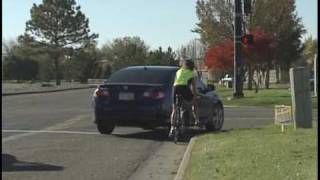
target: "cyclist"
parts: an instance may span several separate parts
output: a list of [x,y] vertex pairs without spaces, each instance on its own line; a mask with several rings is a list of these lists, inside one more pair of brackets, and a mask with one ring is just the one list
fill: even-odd
[[[196,87],[194,75],[193,71],[194,69],[194,62],[190,59],[188,59],[184,61],[182,66],[176,73],[174,85],[174,96],[173,107],[171,117],[171,126],[169,134],[169,137],[171,137],[173,132],[174,127],[173,116],[174,118],[175,108],[175,104],[176,98],[175,98],[177,94],[182,96],[185,100],[192,103],[193,107],[193,113],[195,117],[196,122],[194,122],[198,125],[199,121],[197,113],[196,94]],[[191,85],[191,90],[190,87],[190,83]]]

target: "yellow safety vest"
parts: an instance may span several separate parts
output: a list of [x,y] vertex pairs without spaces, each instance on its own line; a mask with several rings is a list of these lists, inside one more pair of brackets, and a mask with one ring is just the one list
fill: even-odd
[[176,78],[174,84],[174,86],[181,85],[188,85],[188,81],[192,78],[193,78],[193,71],[188,69],[180,68],[176,73]]

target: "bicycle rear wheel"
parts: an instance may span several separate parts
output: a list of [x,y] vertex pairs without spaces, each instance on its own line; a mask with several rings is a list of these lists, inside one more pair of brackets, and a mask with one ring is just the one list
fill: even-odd
[[180,131],[181,121],[181,117],[180,113],[181,115],[180,108],[178,107],[176,107],[174,117],[174,122],[173,120],[174,124],[173,135],[173,140],[175,144],[179,141]]
[[174,128],[172,133],[174,142],[175,144],[180,140],[182,135],[183,135],[184,121],[182,112],[183,112],[182,96],[175,96],[176,100],[175,113],[173,117],[174,118],[173,120]]

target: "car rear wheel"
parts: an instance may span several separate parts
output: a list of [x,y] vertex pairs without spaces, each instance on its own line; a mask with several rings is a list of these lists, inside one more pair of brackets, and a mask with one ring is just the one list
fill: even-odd
[[103,134],[111,134],[115,127],[115,125],[113,124],[107,124],[109,125],[102,124],[104,125],[100,124],[97,124],[97,128],[100,133]]
[[215,107],[214,111],[210,118],[210,119],[207,124],[205,124],[206,129],[210,131],[217,131],[221,130],[224,122],[224,114],[222,105],[218,105],[220,106]]

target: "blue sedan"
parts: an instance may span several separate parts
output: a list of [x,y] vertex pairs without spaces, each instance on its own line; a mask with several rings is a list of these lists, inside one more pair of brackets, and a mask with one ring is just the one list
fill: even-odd
[[[111,134],[115,127],[116,126],[132,126],[141,127],[145,129],[151,129],[162,126],[166,127],[170,126],[170,117],[172,109],[173,91],[173,84],[176,71],[180,68],[171,66],[135,66],[125,68],[113,73],[106,83],[99,85],[93,94],[93,100],[95,116],[95,121],[98,131],[102,134]],[[220,130],[222,127],[224,119],[223,114],[223,103],[214,91],[209,92],[204,83],[197,77],[196,82],[199,94],[199,113],[200,119],[208,130]]]

